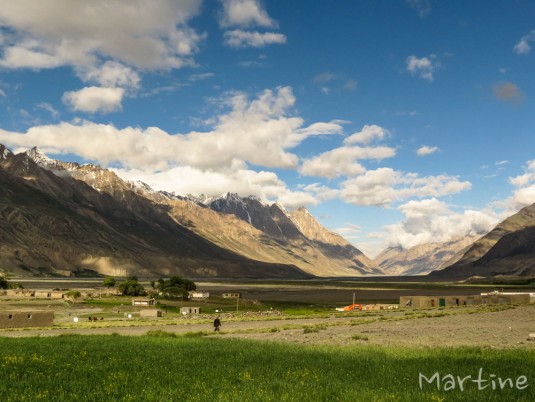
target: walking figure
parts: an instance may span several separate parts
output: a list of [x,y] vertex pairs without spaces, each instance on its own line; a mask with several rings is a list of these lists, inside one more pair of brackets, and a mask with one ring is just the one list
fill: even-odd
[[222,324],[221,323],[220,316],[217,316],[214,321],[214,330],[215,332],[219,332]]

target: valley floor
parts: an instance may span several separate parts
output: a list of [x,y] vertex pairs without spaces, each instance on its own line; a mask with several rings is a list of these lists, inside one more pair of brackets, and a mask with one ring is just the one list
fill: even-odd
[[[56,321],[54,327],[33,329],[0,330],[0,337],[56,336],[63,334],[116,334],[136,336],[143,335],[149,331],[158,330],[184,335],[211,336],[304,344],[353,345],[391,345],[425,347],[474,346],[496,348],[535,348],[535,341],[528,341],[529,334],[535,332],[535,305],[523,306],[489,306],[448,308],[443,310],[383,311],[314,314],[307,316],[276,315],[271,312],[246,314],[222,313],[223,326],[220,333],[214,334],[211,324],[214,315],[203,315],[189,320],[182,317],[125,321],[108,321],[71,323],[67,321],[67,317]],[[79,310],[80,314],[99,314],[99,308]]]

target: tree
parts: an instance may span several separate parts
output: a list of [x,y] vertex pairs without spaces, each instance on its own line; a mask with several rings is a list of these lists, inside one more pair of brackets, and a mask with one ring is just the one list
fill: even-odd
[[187,300],[189,295],[189,291],[196,290],[196,286],[194,282],[184,278],[177,276],[173,276],[169,279],[165,281],[162,277],[158,280],[157,287],[164,297],[177,298],[181,298]]
[[107,277],[103,279],[102,286],[108,287],[108,290],[110,287],[114,287],[116,283],[116,279],[113,277]]
[[2,276],[0,276],[0,289],[7,289],[9,288],[9,284],[7,280]]
[[129,278],[125,281],[119,284],[118,288],[122,295],[141,296],[146,294],[144,287],[138,282],[137,277],[134,276]]
[[80,291],[75,290],[71,290],[66,293],[66,296],[72,299],[73,303],[75,303],[76,299],[80,298],[81,296],[81,295]]

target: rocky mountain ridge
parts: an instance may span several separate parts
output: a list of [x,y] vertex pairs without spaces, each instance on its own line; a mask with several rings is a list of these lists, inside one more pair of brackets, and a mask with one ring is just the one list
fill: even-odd
[[400,246],[392,247],[388,248],[383,251],[374,259],[374,263],[383,270],[385,274],[394,276],[413,275],[425,275],[440,268],[449,262],[461,251],[464,250],[480,237],[469,235],[444,242],[428,243],[419,245],[406,249]]
[[[9,173],[28,181],[37,189],[55,197],[68,199],[73,191],[66,196],[64,192],[84,184],[93,190],[91,204],[96,201],[100,204],[106,199],[106,208],[125,210],[147,224],[169,224],[169,220],[218,248],[230,252],[232,256],[268,264],[289,265],[289,277],[306,273],[323,276],[349,276],[381,272],[368,266],[365,256],[346,241],[343,245],[346,254],[338,255],[327,247],[307,238],[296,225],[289,212],[277,204],[267,204],[254,197],[239,198],[235,193],[213,198],[204,197],[195,199],[153,190],[145,183],[124,181],[113,172],[91,164],[81,165],[77,163],[59,161],[47,157],[35,147],[23,154],[8,155],[6,150],[1,167]],[[221,259],[230,258],[222,252]],[[248,271],[244,276],[252,275]],[[112,212],[121,215],[119,211]]]

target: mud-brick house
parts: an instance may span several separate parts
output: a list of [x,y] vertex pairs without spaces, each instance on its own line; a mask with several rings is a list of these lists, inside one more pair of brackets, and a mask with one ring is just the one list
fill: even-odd
[[200,314],[201,312],[201,308],[199,307],[182,307],[181,310],[181,314],[185,315],[194,314]]
[[162,310],[154,309],[144,309],[139,312],[141,318],[156,318],[164,316]]
[[188,299],[197,300],[207,299],[210,297],[210,293],[205,291],[190,291],[188,297],[190,298]]
[[134,298],[136,299],[132,299],[132,306],[141,306],[145,307],[150,306],[154,306],[155,304],[155,299],[141,298]]
[[34,327],[44,327],[53,325],[54,313],[50,311],[0,311],[0,329]]
[[241,293],[237,292],[229,292],[227,293],[223,293],[222,296],[224,298],[235,298],[233,299],[241,298]]

